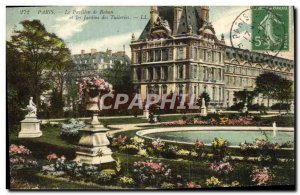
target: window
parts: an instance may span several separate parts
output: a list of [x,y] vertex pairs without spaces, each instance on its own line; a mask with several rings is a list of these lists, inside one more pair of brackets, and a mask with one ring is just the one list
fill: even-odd
[[153,51],[149,51],[148,54],[148,62],[153,62],[154,60],[154,52]]
[[161,61],[161,50],[156,50],[155,53],[155,61]]
[[220,52],[218,52],[218,59],[219,63],[222,63],[222,53]]
[[110,60],[109,64],[111,65],[112,64],[112,60]]
[[197,79],[198,77],[198,69],[197,65],[194,65],[193,68],[193,73],[194,79]]
[[165,66],[163,68],[163,78],[164,80],[168,80],[168,68],[169,67]]
[[183,65],[178,65],[178,78],[182,79],[183,77]]
[[149,69],[148,67],[149,79],[151,82],[153,79],[153,68],[151,66]]
[[198,59],[198,55],[197,48],[195,47],[193,47],[193,59],[196,60]]
[[183,94],[183,85],[181,83],[179,86],[179,94]]
[[157,94],[158,96],[159,92],[159,85],[155,85],[154,88],[154,94]]
[[95,63],[95,59],[93,57],[92,62]]
[[183,47],[179,47],[178,50],[178,54],[177,55],[178,59],[183,59]]
[[156,70],[157,68],[157,79],[160,80],[161,80],[161,67],[157,67]]
[[162,94],[167,94],[167,85],[162,85]]
[[207,59],[207,54],[206,50],[203,50],[203,60],[206,61]]
[[104,63],[104,59],[102,57],[100,60],[101,63]]
[[168,49],[163,49],[162,52],[162,61],[167,61],[168,59]]
[[203,81],[207,80],[207,76],[206,73],[207,71],[205,65],[203,68],[203,74],[202,72],[203,76]]
[[216,52],[212,51],[211,52],[211,62],[215,62],[215,57],[214,53]]
[[136,72],[137,77],[136,77],[138,81],[141,81],[141,70],[142,69],[138,68],[137,67]]

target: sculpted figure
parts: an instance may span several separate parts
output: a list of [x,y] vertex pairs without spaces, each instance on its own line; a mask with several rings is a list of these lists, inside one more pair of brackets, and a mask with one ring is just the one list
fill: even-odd
[[29,103],[26,107],[26,109],[22,109],[28,111],[28,115],[36,115],[37,111],[37,109],[36,105],[33,101],[33,97],[30,97]]

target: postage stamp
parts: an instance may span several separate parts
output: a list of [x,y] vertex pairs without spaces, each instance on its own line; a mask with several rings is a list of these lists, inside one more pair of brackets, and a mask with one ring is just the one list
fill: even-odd
[[285,51],[289,49],[289,7],[285,6],[256,6],[251,8],[252,14],[252,27],[253,25],[252,34],[252,50],[267,50],[271,51],[278,50]]
[[239,13],[232,23],[230,33],[230,41],[233,48],[240,49],[247,49],[253,51],[257,51],[265,54],[271,57],[277,56],[281,52],[290,51],[290,40],[291,38],[289,34],[291,29],[290,22],[290,18],[289,7],[285,6],[253,6],[247,9],[246,9]]

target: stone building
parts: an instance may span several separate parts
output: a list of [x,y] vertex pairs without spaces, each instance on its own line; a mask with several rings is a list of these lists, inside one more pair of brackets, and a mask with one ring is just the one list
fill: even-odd
[[239,50],[225,45],[224,36],[218,38],[212,25],[209,19],[209,6],[177,6],[173,7],[165,6],[160,7],[152,6],[150,13],[150,19],[140,36],[136,40],[135,35],[132,35],[131,48],[131,59],[132,77],[136,92],[141,94],[142,100],[145,100],[147,93],[155,93],[161,96],[173,92],[177,94],[194,94],[196,98],[203,92],[207,92],[210,96],[211,100],[210,104],[217,107],[227,107],[233,105],[233,95],[234,91],[245,90],[254,90],[256,76],[265,71],[271,71],[280,74],[289,79],[293,79],[293,61],[276,57],[273,57],[258,53],[250,52],[246,50]]
[[130,61],[129,57],[125,54],[125,51],[120,51],[113,53],[112,54],[112,50],[107,49],[106,52],[99,52],[98,53],[96,49],[91,49],[90,53],[86,53],[85,50],[81,50],[81,53],[79,54],[72,55],[73,63],[74,61],[75,67],[70,74],[72,74],[72,78],[79,78],[93,76],[98,75],[102,75],[105,70],[112,68],[118,62],[125,67],[129,67],[130,65]]

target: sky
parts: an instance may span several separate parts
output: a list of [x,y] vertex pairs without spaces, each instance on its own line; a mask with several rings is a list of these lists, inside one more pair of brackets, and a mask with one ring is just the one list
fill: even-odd
[[[123,45],[125,45],[125,51],[130,57],[130,49],[129,45],[131,40],[132,33],[134,33],[137,39],[148,22],[150,15],[150,6],[142,6],[136,7],[132,6],[122,7],[99,7],[95,6],[89,7],[73,7],[57,6],[55,7],[19,7],[7,8],[6,13],[6,39],[9,40],[15,29],[21,29],[20,22],[26,19],[28,20],[39,19],[45,26],[48,32],[52,32],[64,39],[70,49],[72,54],[78,54],[83,49],[87,52],[94,47],[98,51],[106,51],[106,49],[110,49],[114,52],[123,50]],[[244,6],[234,6],[230,7],[222,6],[223,7],[210,6],[210,19],[215,29],[217,37],[220,38],[222,33],[224,34],[226,44],[230,46],[230,30],[232,23],[238,15],[250,7]],[[293,51],[281,53],[281,57],[285,57],[293,59]],[[105,19],[101,18],[104,16],[108,17]],[[84,17],[84,15],[89,16],[89,18]],[[86,14],[89,10],[90,14]],[[112,19],[111,15],[115,15]],[[293,44],[289,47],[292,48]]]

